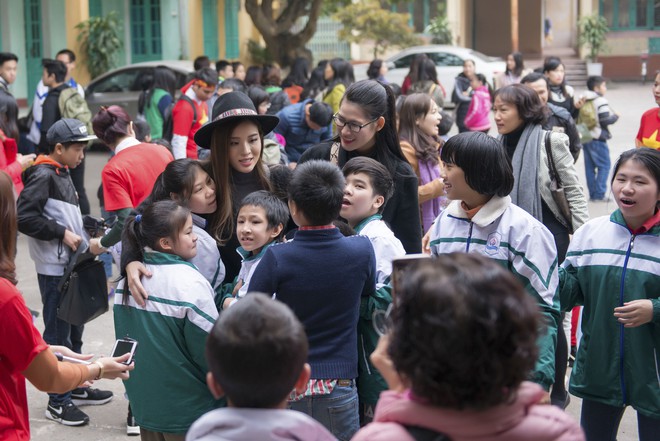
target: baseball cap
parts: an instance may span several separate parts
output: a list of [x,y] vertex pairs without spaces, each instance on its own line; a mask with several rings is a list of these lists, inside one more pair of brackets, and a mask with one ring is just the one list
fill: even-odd
[[96,139],[98,138],[94,135],[89,135],[85,124],[76,119],[68,119],[64,118],[54,123],[47,132],[47,140],[50,145],[53,145],[59,143],[84,142]]

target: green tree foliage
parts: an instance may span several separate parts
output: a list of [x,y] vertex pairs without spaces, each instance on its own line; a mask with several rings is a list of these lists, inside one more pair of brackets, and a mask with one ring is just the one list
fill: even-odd
[[598,56],[606,47],[606,35],[609,31],[606,19],[598,14],[597,13],[592,15],[583,17],[578,21],[579,33],[579,45],[589,49],[589,60],[596,62]]
[[431,42],[434,44],[452,44],[452,35],[448,19],[445,15],[439,15],[429,22],[429,23],[425,29],[424,32],[432,36]]
[[121,38],[122,27],[116,11],[112,11],[103,17],[92,17],[74,26],[79,32],[77,39],[81,44],[81,50],[83,54],[84,61],[92,79],[93,79],[117,66],[117,55],[123,46],[123,42]]
[[[299,56],[312,60],[311,52],[304,46],[315,34],[318,19],[322,9],[323,0],[289,0],[285,2],[279,2],[282,6],[276,12],[273,7],[273,0],[245,0],[245,9],[263,38],[268,52],[281,66],[288,66]],[[298,32],[294,33],[292,30],[300,17],[308,17],[307,24]]]
[[412,28],[408,24],[410,14],[398,13],[382,8],[378,0],[366,0],[351,4],[337,12],[334,17],[342,23],[343,28],[339,33],[340,39],[352,43],[361,43],[370,40],[374,42],[374,48],[373,57],[376,58],[390,46],[397,47],[413,46],[419,43],[419,39],[415,36]]

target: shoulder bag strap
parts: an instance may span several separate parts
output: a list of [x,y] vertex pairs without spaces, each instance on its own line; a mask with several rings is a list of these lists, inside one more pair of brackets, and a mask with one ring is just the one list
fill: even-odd
[[550,177],[556,181],[558,187],[561,187],[561,182],[559,176],[557,172],[552,153],[551,146],[551,131],[546,131],[545,138],[545,143],[544,141],[546,151],[548,158],[549,171]]
[[340,144],[339,142],[334,142],[331,147],[330,156],[330,162],[338,166],[338,156],[339,152]]

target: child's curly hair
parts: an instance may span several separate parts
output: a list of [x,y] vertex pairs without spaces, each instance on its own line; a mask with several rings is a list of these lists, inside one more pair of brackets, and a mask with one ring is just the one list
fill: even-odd
[[512,274],[499,264],[487,258],[472,254],[451,253],[422,261],[398,283],[392,315],[392,328],[388,352],[399,374],[409,382],[413,394],[427,401],[430,405],[456,409],[486,409],[512,400],[520,383],[526,379],[535,364],[538,353],[536,342],[539,330],[539,314],[537,305]]

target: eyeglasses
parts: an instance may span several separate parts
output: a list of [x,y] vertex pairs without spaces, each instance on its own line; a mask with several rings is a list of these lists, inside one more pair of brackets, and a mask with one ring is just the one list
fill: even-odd
[[359,133],[361,129],[377,121],[380,117],[380,116],[372,120],[361,125],[354,122],[348,122],[343,119],[339,114],[334,114],[333,117],[334,122],[338,129],[341,129],[348,125],[349,130],[354,133]]

